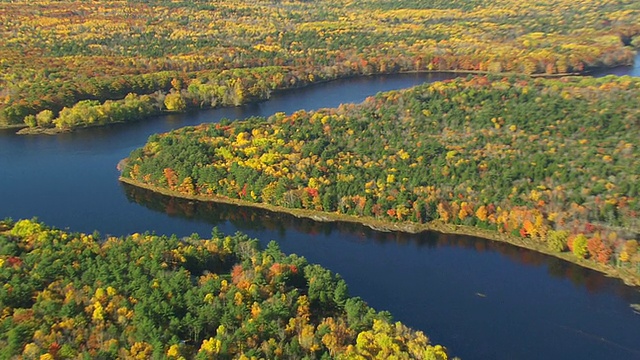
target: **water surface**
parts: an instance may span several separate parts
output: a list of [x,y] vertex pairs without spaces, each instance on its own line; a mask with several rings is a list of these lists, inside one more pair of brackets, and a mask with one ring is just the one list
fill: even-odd
[[[189,125],[254,116],[268,116],[274,113],[335,106],[348,102],[360,102],[379,91],[409,87],[427,81],[446,79],[454,75],[403,74],[342,80],[274,95],[270,101],[236,108],[210,110],[187,114],[163,116],[138,123],[90,129],[56,136],[15,136],[11,131],[0,132],[0,217],[25,218],[36,217],[50,225],[77,231],[117,235],[146,231],[184,236],[194,233],[209,236],[213,225],[228,233],[243,231],[265,243],[275,239],[285,252],[300,254],[342,275],[350,286],[351,295],[362,297],[377,310],[389,310],[396,319],[428,334],[434,341],[448,346],[452,354],[468,359],[640,359],[640,317],[631,311],[629,303],[640,303],[638,291],[599,274],[544,255],[507,245],[470,237],[427,233],[415,235],[376,232],[355,224],[324,224],[263,211],[224,205],[196,203],[157,195],[118,183],[116,164],[134,149],[143,145],[149,135]],[[619,74],[640,75],[638,66],[615,70]]]

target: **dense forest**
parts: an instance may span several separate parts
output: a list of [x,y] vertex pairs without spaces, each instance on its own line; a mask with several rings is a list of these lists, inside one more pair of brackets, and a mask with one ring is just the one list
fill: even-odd
[[379,94],[358,105],[342,105],[338,108],[260,118],[191,127],[151,136],[145,146],[132,152],[121,173],[126,181],[178,195],[203,199],[229,198],[286,208],[309,210],[398,223],[463,225],[492,230],[536,244],[550,252],[569,252],[579,259],[638,274],[640,265],[637,239],[640,232],[640,157],[637,140],[640,136],[640,80],[628,77],[540,79],[525,77],[471,76],[467,78],[422,85],[409,90]]
[[[169,216],[193,219],[210,224],[229,223],[236,227],[251,230],[277,232],[294,231],[306,234],[321,234],[325,236],[332,236],[338,233],[345,238],[365,238],[378,244],[385,244],[390,246],[412,244],[420,248],[448,248],[463,249],[481,253],[497,253],[518,263],[533,267],[547,267],[550,277],[569,280],[578,288],[584,288],[590,293],[604,292],[610,279],[599,273],[588,271],[579,266],[575,266],[561,258],[534,251],[526,251],[507,242],[493,241],[486,238],[456,234],[438,233],[415,234],[404,231],[381,231],[364,226],[359,222],[339,221],[331,222],[315,220],[282,211],[276,212],[254,206],[245,206],[216,201],[195,201],[185,198],[161,195],[151,190],[123,183],[123,190],[130,201],[154,211],[168,214]],[[633,293],[638,291],[636,287],[623,287],[618,291]],[[478,228],[469,228],[476,232]]]
[[18,1],[0,1],[0,127],[24,126],[59,130],[137,120],[160,112],[238,104],[269,98],[272,91],[348,76],[407,71],[440,71],[451,70],[551,74],[581,72],[600,67],[630,64],[633,59],[632,47],[640,43],[640,3],[632,0],[535,1],[438,0],[296,1],[90,1]]
[[346,284],[338,275],[295,255],[285,256],[273,241],[260,251],[257,241],[239,233],[228,237],[214,229],[211,239],[201,239],[196,235],[184,238],[139,234],[118,238],[96,234],[71,233],[48,227],[34,220],[0,221],[0,303],[0,358],[7,359],[15,357],[49,359],[93,358],[244,359],[270,358],[345,359],[383,358],[444,360],[448,358],[445,347],[431,344],[425,334],[410,329],[398,322],[394,323],[387,312],[376,312],[358,298],[349,297]]

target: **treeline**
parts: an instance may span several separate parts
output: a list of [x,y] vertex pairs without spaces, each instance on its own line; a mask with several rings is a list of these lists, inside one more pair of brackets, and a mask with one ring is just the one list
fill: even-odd
[[6,221],[0,222],[0,307],[3,315],[0,321],[0,358],[70,359],[75,358],[147,358],[246,359],[269,358],[360,358],[447,359],[446,349],[439,345],[432,346],[422,332],[416,332],[399,323],[391,323],[389,313],[373,311],[361,299],[349,297],[345,282],[337,275],[296,255],[285,256],[273,241],[263,250],[258,249],[257,241],[239,233],[233,236],[226,236],[213,229],[212,239],[201,239],[196,235],[185,238],[138,234],[120,238],[102,237],[98,234],[70,233],[48,227],[34,220]]
[[640,163],[638,153],[640,99],[637,95],[640,81],[630,77],[544,79],[471,76],[465,79],[422,85],[410,90],[385,93],[370,98],[360,105],[347,105],[315,112],[297,112],[291,115],[277,114],[268,119],[254,118],[232,123],[204,124],[150,137],[145,146],[132,152],[121,175],[141,184],[159,187],[183,196],[226,197],[278,206],[377,218],[385,221],[427,223],[433,221],[491,229],[535,242],[557,252],[571,251],[576,257],[636,272],[640,271],[640,254],[637,249],[640,203]]
[[[207,71],[182,77],[177,73],[166,72],[160,77],[149,77],[149,83],[144,88],[137,80],[145,80],[144,76],[135,76],[131,82],[124,80],[98,85],[94,82],[95,87],[83,90],[90,92],[72,98],[90,98],[78,102],[69,107],[64,107],[57,113],[46,108],[35,115],[27,115],[23,122],[30,128],[55,128],[61,130],[67,130],[79,127],[87,127],[139,120],[165,112],[178,112],[190,109],[199,109],[220,106],[236,106],[249,102],[269,99],[271,91],[305,85],[310,81],[309,74],[300,74],[284,67],[273,67],[225,70],[221,72]],[[130,92],[122,100],[107,100],[103,102],[96,100],[123,92]],[[147,94],[155,89],[154,84],[167,91],[160,90]],[[136,89],[143,89],[143,95],[136,95]]]
[[[609,285],[608,278],[599,274],[571,264],[559,258],[549,256],[533,251],[525,251],[508,243],[482,239],[472,236],[441,233],[434,236],[417,236],[410,233],[377,231],[356,223],[343,221],[331,222],[319,222],[312,219],[280,213],[275,215],[272,211],[251,207],[226,204],[221,202],[196,202],[189,199],[172,196],[160,196],[149,189],[123,184],[123,189],[128,200],[157,212],[164,212],[172,216],[184,217],[214,224],[228,222],[240,229],[259,229],[265,231],[280,231],[284,228],[307,234],[323,234],[328,235],[337,233],[370,239],[380,244],[413,244],[419,247],[449,247],[465,249],[471,249],[476,252],[498,253],[516,262],[529,266],[547,267],[550,275],[556,278],[565,279],[580,287],[584,287],[591,293],[601,292]],[[625,292],[632,293],[636,291],[636,287],[623,287]]]
[[[151,96],[156,108],[165,109],[163,98],[172,91],[182,92],[226,70],[276,67],[281,74],[299,84],[356,75],[408,71],[456,70],[542,74],[581,72],[594,68],[630,64],[635,56],[631,48],[638,44],[640,6],[636,2],[583,0],[580,5],[566,0],[530,2],[506,1],[497,3],[458,1],[452,2],[411,0],[394,2],[374,0],[355,3],[332,0],[309,2],[200,1],[112,2],[42,1],[36,7],[29,1],[0,2],[1,27],[0,60],[0,126],[21,125],[47,127],[51,118],[58,118],[63,108],[73,109],[77,103],[85,101],[121,101],[130,94]],[[242,83],[243,101],[263,99],[274,84],[251,85]],[[215,105],[235,105],[240,100],[229,82],[224,90],[217,90]],[[124,121],[116,114],[104,115],[98,123]],[[97,124],[88,120],[79,125],[67,122],[62,115],[61,128]],[[272,80],[248,71],[241,82],[257,77],[268,83]],[[286,80],[274,82],[281,89],[296,85]],[[211,99],[201,99],[199,106],[211,106]],[[139,111],[133,118],[147,117],[147,112]],[[170,83],[175,79],[183,86],[178,89]]]

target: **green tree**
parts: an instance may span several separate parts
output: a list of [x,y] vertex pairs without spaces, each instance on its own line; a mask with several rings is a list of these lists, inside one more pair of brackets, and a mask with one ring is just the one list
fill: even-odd
[[569,234],[568,231],[564,231],[562,230],[558,231],[554,230],[549,230],[547,234],[547,240],[546,238],[548,248],[552,251],[557,252],[561,252],[565,250],[567,246],[567,239]]
[[52,124],[54,118],[54,114],[52,110],[45,109],[37,114],[36,117],[37,125],[41,127],[50,127]]
[[35,116],[33,115],[28,115],[24,118],[24,122],[28,127],[33,128],[37,126],[37,121]]

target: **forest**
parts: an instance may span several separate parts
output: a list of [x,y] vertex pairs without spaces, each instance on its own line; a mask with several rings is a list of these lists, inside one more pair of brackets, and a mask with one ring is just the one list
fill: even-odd
[[[0,128],[14,128],[23,133],[55,132],[149,119],[155,115],[268,100],[274,92],[347,77],[408,72],[462,72],[471,76],[376,95],[357,105],[202,125],[154,135],[120,164],[121,180],[135,186],[189,199],[230,200],[359,221],[376,221],[388,227],[406,225],[421,229],[468,229],[494,234],[586,266],[612,270],[640,285],[640,153],[640,79],[571,77],[605,67],[630,65],[640,44],[640,2],[632,0],[548,0],[529,2],[510,0],[336,0],[202,1],[13,0],[0,3]],[[52,228],[36,220],[0,220],[0,359],[137,358],[255,359],[268,358],[337,359],[449,359],[447,349],[352,296],[340,276],[299,256],[283,254],[274,241],[261,250],[258,241],[240,233],[228,236],[213,228],[210,239],[137,233],[123,237],[78,233]]]
[[255,359],[263,358],[348,359],[383,358],[445,360],[449,357],[443,345],[431,345],[425,335],[391,319],[390,313],[374,311],[359,298],[349,296],[347,286],[340,276],[295,255],[284,255],[274,241],[261,250],[258,241],[240,233],[225,236],[214,227],[211,239],[201,239],[198,235],[182,238],[137,233],[119,238],[97,234],[72,233],[48,227],[34,219],[14,221],[5,218],[0,224],[0,301],[0,358],[73,359],[80,358]]
[[387,223],[459,225],[503,234],[538,246],[548,252],[569,254],[574,261],[615,269],[640,276],[640,255],[637,242],[640,231],[640,157],[637,140],[640,136],[640,80],[629,77],[535,79],[524,76],[471,76],[419,86],[408,90],[381,93],[357,105],[342,105],[338,108],[258,118],[189,127],[151,136],[144,146],[133,151],[122,169],[122,178],[129,183],[183,197],[205,200],[234,199],[286,209],[299,209],[343,215],[353,219],[377,219]]
[[584,73],[596,68],[631,64],[634,56],[632,48],[640,43],[640,3],[632,0],[563,0],[528,2],[516,1],[369,0],[356,2],[340,0],[300,1],[116,1],[35,1],[18,0],[0,2],[0,123],[0,127],[23,127],[26,132],[48,129],[55,132],[84,127],[139,120],[158,113],[206,107],[229,106],[268,99],[272,92],[342,77],[413,71],[459,71],[551,75],[567,73]]

